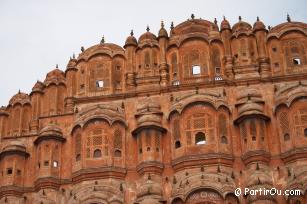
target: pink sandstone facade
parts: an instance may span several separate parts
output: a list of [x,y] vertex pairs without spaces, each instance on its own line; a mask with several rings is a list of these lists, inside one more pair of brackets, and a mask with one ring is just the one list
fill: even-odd
[[[19,204],[162,204],[221,204],[250,203],[254,204],[283,203],[300,204],[307,203],[307,24],[300,22],[293,22],[288,15],[287,22],[267,29],[259,19],[252,26],[241,19],[231,27],[226,18],[220,23],[195,18],[192,14],[190,19],[166,30],[162,24],[157,36],[148,30],[136,40],[132,31],[123,47],[102,41],[98,44],[86,49],[82,47],[79,56],[70,58],[65,73],[57,68],[47,74],[43,82],[37,81],[30,94],[19,92],[10,99],[8,106],[0,108],[0,203]],[[250,189],[271,188],[300,190],[301,195],[247,195],[235,196],[234,191],[237,187]]]

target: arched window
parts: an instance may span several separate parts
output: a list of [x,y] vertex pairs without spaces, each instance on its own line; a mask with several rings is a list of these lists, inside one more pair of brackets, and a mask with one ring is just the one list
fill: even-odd
[[77,154],[76,157],[76,162],[80,161],[81,159],[81,154]]
[[100,149],[96,149],[95,151],[94,149],[93,157],[95,158],[99,158],[103,155],[102,154]]
[[53,161],[52,166],[55,168],[57,168],[59,164],[58,161]]
[[198,145],[206,144],[206,137],[204,133],[202,132],[198,132],[197,134],[196,132],[195,139],[195,144]]
[[307,128],[305,128],[304,131],[304,136],[307,137]]
[[121,157],[121,151],[119,150],[115,150],[114,155],[116,157]]
[[149,68],[150,66],[150,56],[149,51],[146,51],[145,53],[144,60],[145,68]]
[[251,120],[250,123],[250,134],[252,138],[252,141],[256,141],[257,134],[256,125],[255,121],[253,120]]
[[228,141],[226,136],[222,136],[221,139],[221,143],[224,144],[228,144]]
[[114,130],[114,148],[117,149],[122,149],[122,134],[120,130],[120,128],[119,130],[118,128]]
[[75,149],[76,161],[80,161],[81,157],[81,134],[77,134],[75,138]]
[[290,136],[287,132],[285,135],[284,133],[284,141],[289,141],[290,140]]
[[180,141],[176,141],[175,144],[175,149],[177,149],[181,147],[181,145]]

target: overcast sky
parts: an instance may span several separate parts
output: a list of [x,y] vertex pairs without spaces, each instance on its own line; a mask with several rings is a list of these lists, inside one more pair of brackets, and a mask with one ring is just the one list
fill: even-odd
[[246,0],[233,1],[227,0],[214,0],[210,1],[202,0],[169,1],[163,0],[148,1],[150,0],[129,1],[75,0],[70,1],[40,0],[0,0],[0,105],[7,105],[10,98],[20,90],[28,94],[37,80],[43,81],[47,73],[53,69],[58,63],[60,69],[65,70],[69,58],[74,53],[79,54],[81,45],[87,48],[99,42],[103,34],[107,42],[112,42],[122,46],[132,28],[137,38],[146,31],[146,25],[150,26],[151,32],[157,34],[162,18],[165,22],[165,26],[169,29],[171,20],[176,25],[184,21],[194,13],[196,18],[201,18],[213,21],[215,17],[220,22],[224,14],[231,24],[238,22],[238,16],[241,15],[243,20],[253,24],[258,16],[267,25],[273,26],[286,21],[286,14],[289,13],[293,21],[307,22],[307,0],[256,0],[252,1]]

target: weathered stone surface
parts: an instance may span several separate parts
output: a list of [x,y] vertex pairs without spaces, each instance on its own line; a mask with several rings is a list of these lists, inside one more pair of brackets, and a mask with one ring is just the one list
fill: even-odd
[[[227,203],[307,203],[307,24],[289,20],[268,30],[258,18],[253,27],[241,19],[232,28],[225,18],[219,27],[216,23],[193,17],[177,26],[172,25],[169,33],[164,27],[163,21],[156,37],[149,29],[137,39],[132,34],[126,39],[124,47],[103,41],[87,49],[82,48],[78,57],[72,56],[64,73],[57,67],[46,75],[46,79],[36,82],[30,94],[20,92],[13,96],[6,107],[0,107],[0,203],[33,203],[90,204],[94,203],[109,204],[139,204],[164,203],[174,204]],[[238,187],[256,190],[261,188],[300,189],[302,196],[270,195],[256,196],[252,194],[236,197],[233,192]]]

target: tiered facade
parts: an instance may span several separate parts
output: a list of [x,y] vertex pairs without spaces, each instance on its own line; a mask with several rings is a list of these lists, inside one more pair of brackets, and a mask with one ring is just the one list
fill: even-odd
[[[11,98],[8,105],[0,109],[0,203],[21,204],[52,204],[57,203],[66,204],[150,204],[165,203],[169,204],[234,203],[307,203],[307,32],[307,24],[293,21],[288,17],[287,22],[268,29],[259,19],[252,26],[241,19],[231,27],[225,18],[220,24],[196,18],[192,15],[190,19],[176,26],[172,24],[169,33],[162,24],[157,36],[148,30],[137,39],[131,33],[123,47],[102,41],[98,44],[86,49],[82,47],[79,56],[70,58],[65,73],[57,68],[47,74],[46,79],[35,84],[30,94],[20,92]],[[265,188],[298,189],[302,192],[300,196],[245,195],[237,197],[233,193],[237,187],[253,189]]]

